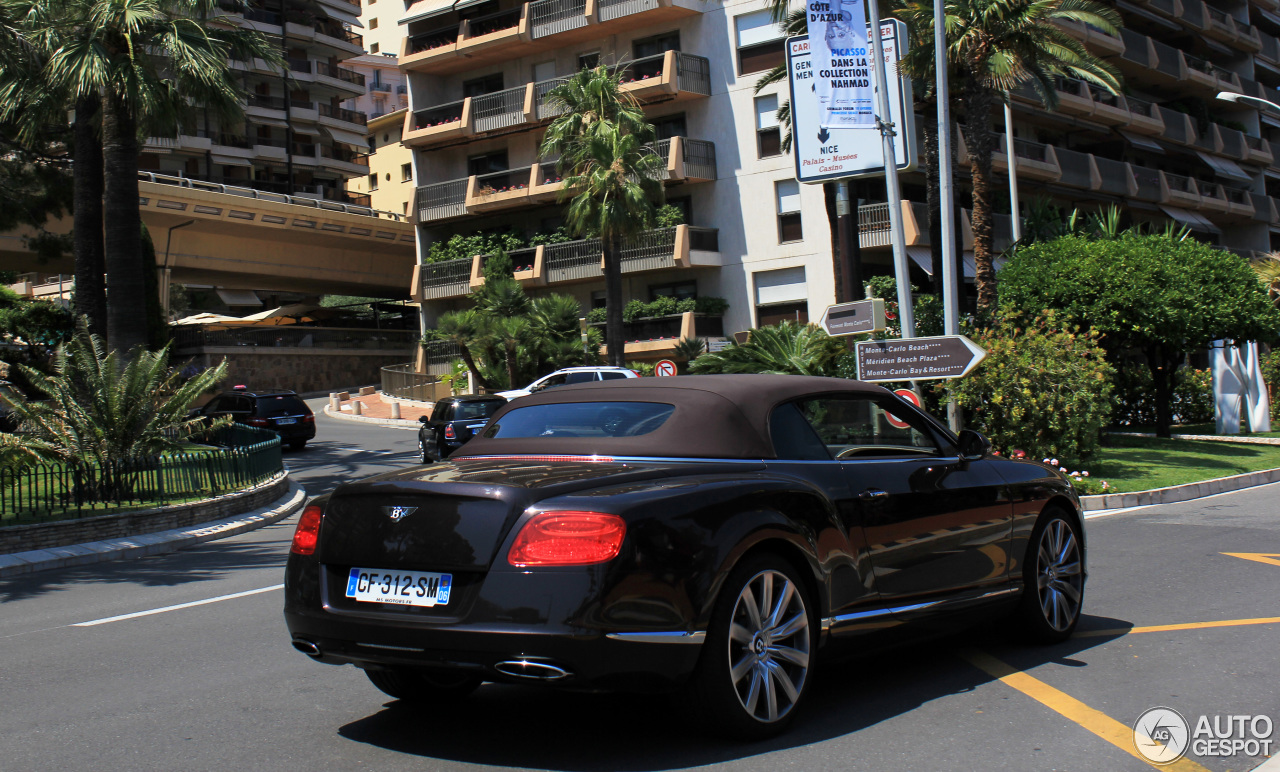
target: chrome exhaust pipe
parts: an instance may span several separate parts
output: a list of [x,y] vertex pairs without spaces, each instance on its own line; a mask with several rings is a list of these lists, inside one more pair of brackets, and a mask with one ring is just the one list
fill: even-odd
[[543,681],[556,681],[571,676],[570,672],[557,666],[548,663],[521,659],[523,660],[505,661],[494,664],[494,669],[501,674],[518,678]]
[[321,657],[321,651],[317,644],[311,641],[303,639],[294,639],[291,644],[295,649],[311,657],[316,658]]

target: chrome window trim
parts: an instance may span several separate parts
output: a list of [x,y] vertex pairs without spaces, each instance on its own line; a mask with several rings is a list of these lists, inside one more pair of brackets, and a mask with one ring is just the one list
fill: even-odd
[[705,631],[658,631],[656,632],[618,632],[605,634],[607,639],[629,642],[654,643],[689,644],[703,644],[706,635]]
[[822,622],[822,628],[827,631],[832,625],[864,620],[896,614],[902,614],[938,606],[945,606],[956,605],[980,601],[1020,592],[1021,587],[1012,587],[990,591],[975,597],[939,600],[902,606],[872,609],[824,618]]

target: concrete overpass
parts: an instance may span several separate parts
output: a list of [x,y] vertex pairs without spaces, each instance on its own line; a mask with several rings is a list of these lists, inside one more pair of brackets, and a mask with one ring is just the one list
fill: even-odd
[[[140,176],[140,211],[155,244],[158,266],[164,267],[166,242],[173,227],[168,259],[172,282],[314,294],[345,294],[408,299],[415,260],[414,226],[403,216],[335,202],[265,192],[143,172]],[[33,255],[23,246],[20,231],[0,235],[0,267],[20,271],[40,270],[49,273],[75,273],[71,255],[36,267]],[[69,232],[71,217],[50,225],[50,231]]]

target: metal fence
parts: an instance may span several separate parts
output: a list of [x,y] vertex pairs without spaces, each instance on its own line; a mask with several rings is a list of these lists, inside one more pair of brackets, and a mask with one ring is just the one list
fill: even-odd
[[418,222],[427,222],[461,216],[467,214],[465,206],[468,178],[455,180],[418,187],[416,193],[416,200],[418,216]]
[[564,104],[551,104],[546,95],[554,88],[566,82],[570,79],[567,75],[536,82],[534,98],[538,120],[547,120],[563,114],[566,110]]
[[679,90],[706,95],[711,94],[709,60],[705,57],[679,52],[676,56],[678,84]]
[[490,131],[515,125],[524,122],[523,112],[526,87],[521,86],[472,98],[472,114],[475,132]]
[[601,21],[606,21],[658,8],[658,0],[600,0],[598,13]]
[[717,178],[716,171],[715,143],[708,141],[684,138],[683,143],[683,157],[686,177],[713,180]]
[[[342,213],[401,221],[405,219],[401,214],[338,202],[301,197],[243,186],[250,185],[269,185],[263,181],[222,178],[238,184],[227,184],[220,182],[212,182],[183,177],[156,174],[152,172],[138,171],[139,182],[148,182],[232,195]],[[287,190],[287,184],[280,189]]]
[[235,424],[214,433],[203,440],[219,447],[135,458],[116,459],[104,465],[92,463],[58,463],[0,470],[0,522],[7,524],[61,520],[97,515],[104,512],[162,505],[209,497],[246,488],[272,479],[282,473],[281,441],[275,432]]
[[397,398],[428,402],[433,400],[433,385],[439,380],[438,376],[416,372],[414,363],[381,367],[381,381],[383,393]]
[[427,373],[437,375],[446,374],[451,371],[453,361],[461,357],[461,350],[457,344],[449,341],[439,340],[435,341],[427,341],[422,344],[423,357]]
[[421,272],[423,289],[422,294],[424,299],[434,299],[464,294],[468,291],[472,262],[472,258],[458,258],[453,260],[441,261],[424,265]]
[[587,25],[586,0],[538,0],[529,4],[529,16],[531,31],[531,36],[535,39],[579,28]]

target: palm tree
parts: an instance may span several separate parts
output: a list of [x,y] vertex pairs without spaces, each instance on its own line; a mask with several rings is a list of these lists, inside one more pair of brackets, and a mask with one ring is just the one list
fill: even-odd
[[[1064,76],[1079,79],[1117,93],[1121,87],[1117,71],[1088,52],[1084,45],[1055,25],[1055,21],[1088,25],[1116,36],[1122,19],[1115,10],[1090,0],[946,0],[946,26],[948,33],[948,59],[963,71],[963,100],[965,111],[965,137],[971,160],[972,192],[971,212],[979,310],[993,312],[996,300],[996,280],[993,264],[992,107],[1016,87],[1029,83],[1049,109],[1056,107],[1055,77]],[[919,15],[932,11],[915,2]]]
[[1252,261],[1252,266],[1267,290],[1269,296],[1275,305],[1280,306],[1280,254],[1272,253]]
[[44,461],[91,462],[106,471],[116,460],[134,460],[181,448],[183,443],[211,428],[202,418],[187,418],[191,402],[225,376],[225,362],[184,382],[179,371],[169,367],[169,346],[155,352],[140,352],[126,364],[117,351],[109,351],[100,337],[89,333],[83,322],[75,337],[58,348],[51,376],[24,365],[20,368],[33,387],[47,397],[41,401],[11,400],[1,391],[0,398],[16,415],[23,430],[17,434],[0,434],[0,454],[8,463],[28,463]]
[[483,337],[482,320],[474,308],[444,313],[437,321],[436,335],[439,339],[451,342],[459,348],[459,355],[472,375],[478,387],[484,389],[491,389],[491,384],[478,367],[470,348]]
[[812,375],[835,375],[837,361],[847,353],[843,343],[815,325],[784,321],[776,325],[753,329],[745,344],[731,344],[722,351],[704,354],[689,364],[689,371],[696,374],[753,373]]
[[[87,0],[72,5],[78,13],[44,14],[53,27],[44,37],[49,48],[41,79],[50,91],[78,105],[82,99],[100,98],[102,111],[104,255],[111,295],[108,300],[107,327],[111,347],[125,353],[147,344],[146,305],[136,301],[145,291],[137,178],[140,129],[152,135],[171,136],[197,104],[225,124],[241,117],[243,91],[229,61],[260,58],[279,67],[283,60],[277,47],[257,32],[242,29],[222,13],[220,0]],[[59,0],[38,0],[20,5],[30,8],[48,3],[63,7]]]
[[659,180],[666,163],[647,143],[653,139],[653,127],[645,122],[636,100],[621,89],[619,72],[600,67],[582,71],[548,93],[552,104],[567,110],[549,126],[540,150],[542,157],[560,157],[558,169],[564,177],[564,196],[572,195],[566,213],[567,226],[578,235],[596,234],[601,239],[604,262],[606,305],[606,344],[610,364],[624,365],[621,264],[621,253],[625,239],[634,237],[653,222],[656,206],[663,198],[663,188]]

